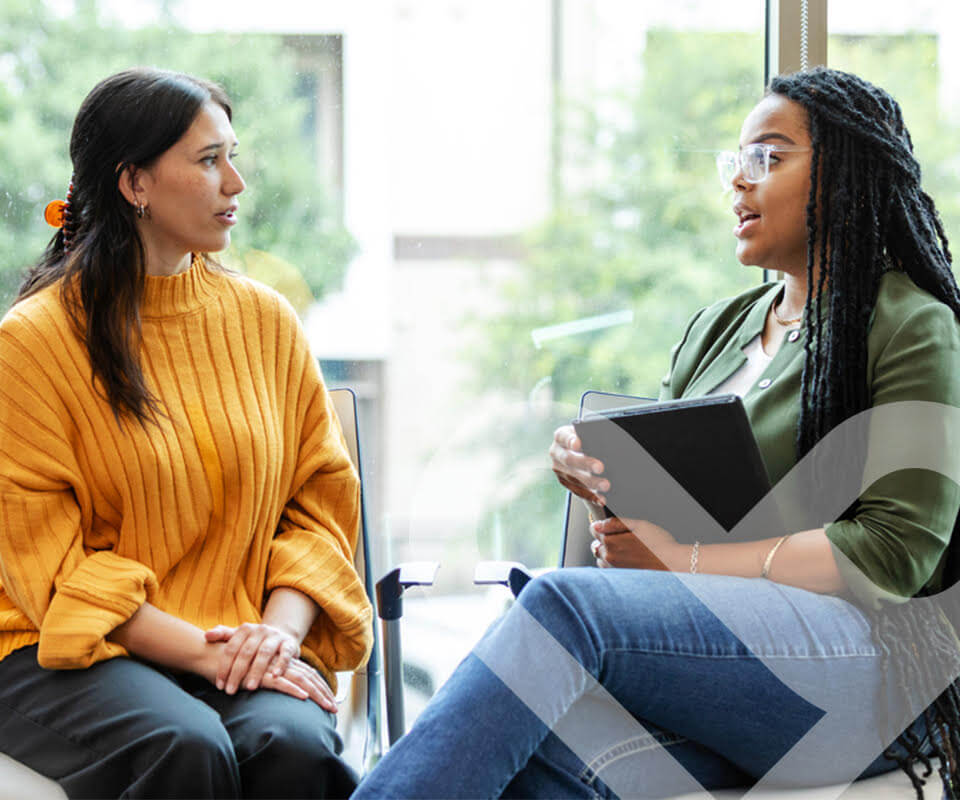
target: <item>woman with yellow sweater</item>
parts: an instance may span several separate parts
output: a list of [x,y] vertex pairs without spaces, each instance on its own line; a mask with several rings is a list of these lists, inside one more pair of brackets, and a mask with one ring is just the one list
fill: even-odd
[[371,646],[371,610],[352,562],[358,528],[358,479],[346,452],[329,397],[292,308],[272,290],[221,269],[202,255],[227,247],[244,183],[233,162],[236,144],[228,98],[218,86],[185,75],[137,68],[106,78],[91,91],[77,114],[70,145],[74,174],[66,204],[48,209],[48,220],[62,225],[0,327],[0,750],[59,782],[70,797],[346,797],[355,777],[337,756],[341,746],[334,729],[334,671],[361,665]]

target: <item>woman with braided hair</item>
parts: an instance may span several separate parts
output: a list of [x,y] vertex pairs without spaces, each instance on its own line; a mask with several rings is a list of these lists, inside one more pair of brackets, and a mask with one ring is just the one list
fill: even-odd
[[223,269],[208,255],[228,246],[245,184],[237,169],[231,106],[221,86],[183,74],[139,67],[108,77],[91,90],[77,114],[69,147],[74,171],[66,203],[48,208],[48,221],[62,225],[0,324],[0,665],[0,751],[57,781],[70,797],[347,797],[356,783],[335,730],[335,672],[361,665],[371,648],[371,608],[353,564],[359,521],[359,481],[346,449],[329,396],[294,310],[273,290]]
[[[750,541],[689,545],[648,521],[613,517],[591,524],[598,567],[558,570],[536,578],[458,668],[408,733],[360,786],[356,797],[671,797],[703,788],[834,785],[902,767],[919,794],[937,758],[947,797],[960,797],[960,720],[954,676],[960,675],[960,644],[944,610],[916,598],[948,589],[947,552],[960,504],[960,448],[950,446],[950,431],[923,441],[939,471],[914,462],[866,481],[862,430],[850,426],[867,415],[922,408],[928,418],[960,409],[960,299],[944,232],[932,200],[921,190],[920,173],[898,105],[888,94],[851,74],[820,68],[776,78],[742,126],[739,152],[720,155],[721,177],[732,190],[738,261],[783,273],[783,278],[697,311],[672,354],[660,399],[731,393],[741,396],[772,482],[813,463],[813,478],[799,513],[784,516],[786,531],[766,530]],[[584,452],[572,426],[558,428],[549,454],[560,483],[588,501],[603,504],[612,480],[601,462]],[[853,494],[829,516],[817,504],[834,478],[854,475]]]

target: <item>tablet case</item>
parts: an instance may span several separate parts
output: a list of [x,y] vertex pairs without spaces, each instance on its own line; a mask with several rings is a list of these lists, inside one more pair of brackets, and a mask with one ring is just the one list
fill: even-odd
[[[595,566],[596,559],[590,548],[593,538],[590,532],[587,504],[573,493],[567,492],[563,538],[560,552],[559,567]],[[657,399],[593,390],[588,390],[582,394],[580,401],[580,416],[584,417],[590,412],[604,411],[648,403],[655,403]]]
[[[574,423],[585,453],[603,461],[611,486],[604,511],[609,515],[648,520],[667,529],[679,542],[731,541],[722,535],[734,527],[770,490],[770,481],[740,398],[735,395],[719,395],[587,413]],[[709,514],[724,530],[704,523],[702,512]]]

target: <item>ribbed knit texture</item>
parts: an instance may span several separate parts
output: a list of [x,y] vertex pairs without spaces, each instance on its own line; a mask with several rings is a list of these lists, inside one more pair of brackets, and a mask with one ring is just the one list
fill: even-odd
[[149,388],[156,395],[166,416],[144,427],[126,420],[120,427],[101,390],[92,386],[90,360],[61,303],[59,286],[49,287],[15,305],[0,324],[0,655],[39,641],[39,663],[51,669],[80,668],[127,652],[104,638],[147,601],[202,628],[258,621],[270,590],[283,585],[310,595],[323,609],[304,643],[303,655],[333,683],[333,671],[354,668],[365,660],[372,644],[371,609],[353,565],[359,518],[359,481],[346,451],[331,403],[293,308],[275,292],[248,279],[210,270],[198,256],[188,271],[172,277],[147,277],[142,307],[142,364]]

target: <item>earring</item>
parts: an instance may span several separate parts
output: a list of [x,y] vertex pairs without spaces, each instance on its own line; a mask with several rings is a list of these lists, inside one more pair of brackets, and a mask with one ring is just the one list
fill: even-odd
[[137,217],[142,219],[145,214],[145,207],[142,202],[138,202],[136,207],[136,211]]

